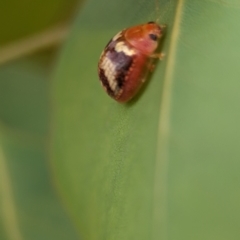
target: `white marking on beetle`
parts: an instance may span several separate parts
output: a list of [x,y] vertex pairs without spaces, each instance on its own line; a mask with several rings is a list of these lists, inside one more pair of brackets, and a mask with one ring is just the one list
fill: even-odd
[[104,56],[100,65],[100,68],[104,70],[105,75],[108,80],[109,85],[113,92],[114,90],[114,93],[117,89],[116,74],[117,73],[116,68],[116,64],[110,60],[107,56]]
[[112,39],[114,41],[118,40],[121,36],[122,38],[122,31],[118,32]]
[[125,44],[125,43],[121,41],[122,42],[118,42],[115,46],[115,50],[118,52],[122,52],[126,54],[128,56],[132,56],[136,53],[134,49],[129,47],[126,45]]

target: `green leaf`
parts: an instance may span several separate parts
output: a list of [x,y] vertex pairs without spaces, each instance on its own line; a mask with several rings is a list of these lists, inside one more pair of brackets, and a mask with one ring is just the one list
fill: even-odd
[[132,103],[123,105],[112,100],[104,92],[100,85],[97,74],[97,64],[100,53],[111,37],[125,27],[149,21],[154,14],[154,1],[93,1],[88,2],[76,21],[70,37],[62,53],[53,84],[54,106],[53,162],[55,174],[59,189],[73,216],[83,237],[87,239],[141,240],[178,239],[190,240],[195,239],[239,239],[240,210],[239,173],[239,148],[240,120],[239,101],[240,73],[239,62],[240,50],[239,46],[240,38],[239,24],[240,18],[240,6],[237,1],[203,0],[160,1],[160,21],[167,24],[168,28],[163,50],[166,55],[143,90]]
[[0,240],[30,240],[34,239],[38,240],[71,239],[78,239],[76,232],[58,198],[52,185],[48,161],[48,140],[49,132],[48,128],[49,122],[49,84],[47,68],[33,57],[30,59],[24,59],[11,64],[1,66],[0,71]]

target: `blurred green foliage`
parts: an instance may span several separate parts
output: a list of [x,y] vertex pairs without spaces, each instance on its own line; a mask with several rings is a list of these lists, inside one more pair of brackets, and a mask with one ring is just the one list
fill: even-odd
[[[79,239],[78,234],[59,198],[54,186],[50,169],[49,157],[51,102],[50,90],[52,69],[55,63],[58,50],[57,45],[42,51],[38,51],[34,54],[4,63],[0,67],[0,236],[0,240],[65,239]],[[0,1],[0,51],[4,51],[5,47],[13,43],[17,44],[19,40],[31,38],[32,34],[37,34],[50,28],[70,21],[74,16],[75,8],[81,3],[77,1],[57,0],[53,1]]]
[[[48,59],[48,64],[52,58],[53,52],[46,52],[8,64],[0,69],[0,131],[1,135],[0,140],[1,163],[0,177],[1,181],[1,213],[0,217],[2,221],[1,228],[5,229],[0,232],[0,239],[10,239],[78,239],[74,229],[60,202],[52,185],[51,175],[49,169],[48,157],[49,142],[50,102],[49,89],[50,85],[49,72],[46,62],[42,63],[42,59]],[[12,217],[11,211],[15,212],[16,217]],[[9,195],[9,190],[13,193]],[[15,237],[11,236],[15,233]],[[16,222],[14,225],[14,218]]]
[[67,20],[75,10],[77,4],[83,1],[73,0],[53,0],[49,1],[45,0],[33,0],[35,1],[27,0],[2,0],[0,3],[0,27],[1,31],[0,38],[0,46],[9,42],[37,32],[51,26],[62,22]]

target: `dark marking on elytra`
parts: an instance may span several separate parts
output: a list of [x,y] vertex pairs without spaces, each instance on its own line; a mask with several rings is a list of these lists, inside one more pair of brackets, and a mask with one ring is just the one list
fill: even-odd
[[126,72],[119,72],[116,77],[117,85],[119,89],[120,89],[124,86],[126,74]]
[[109,60],[115,65],[116,77],[115,81],[116,79],[118,89],[120,89],[124,86],[125,80],[125,78],[132,64],[134,55],[130,56],[127,55],[123,52],[117,52],[115,49],[116,42],[114,42],[109,44],[106,52],[106,56],[105,57],[109,58]]
[[123,51],[119,52],[118,53],[115,49],[116,44],[120,42],[118,41],[123,41],[123,37],[121,36],[116,40],[110,40],[105,49],[105,54],[101,57],[103,58],[107,58],[112,62],[115,67],[115,69],[114,69],[116,73],[115,78],[116,83],[117,81],[117,85],[116,89],[112,90],[109,84],[109,81],[105,75],[104,69],[100,68],[99,72],[99,76],[104,87],[105,87],[108,94],[113,97],[117,95],[120,89],[121,90],[125,84],[125,80],[129,70],[133,62],[133,55],[131,56],[126,55]]
[[116,71],[127,71],[129,68],[132,62],[132,56],[129,56],[127,55],[123,52],[117,52],[114,50],[115,51],[108,52],[107,56],[113,63],[116,67]]
[[117,85],[120,89],[124,86],[125,82],[126,75],[127,75],[131,66],[133,62],[133,57],[130,57],[126,55],[122,52],[119,52],[118,55],[119,55],[118,57],[119,61],[116,65],[117,74],[116,77]]

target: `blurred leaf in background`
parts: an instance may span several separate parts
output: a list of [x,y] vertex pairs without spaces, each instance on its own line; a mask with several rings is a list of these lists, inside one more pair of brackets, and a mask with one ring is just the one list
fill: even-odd
[[0,27],[1,31],[0,40],[0,46],[14,40],[16,40],[40,31],[60,23],[62,23],[69,19],[75,11],[77,5],[78,5],[83,1],[73,0],[53,0],[49,1],[45,0],[33,0],[35,1],[27,0],[2,0],[0,3],[0,10],[1,16]]
[[[0,173],[1,189],[1,211],[2,227],[5,231],[0,235],[1,239],[65,239],[69,237],[72,239],[77,239],[75,231],[60,203],[51,184],[51,180],[48,161],[48,144],[50,108],[49,89],[50,82],[46,68],[39,60],[40,56],[37,57],[21,60],[6,66],[0,70],[0,95],[1,135]],[[50,53],[45,53],[45,57]]]
[[0,40],[0,160],[0,240],[65,239],[79,239],[77,232],[58,196],[52,183],[52,178],[49,166],[49,144],[51,106],[50,88],[51,84],[50,77],[57,57],[60,44],[67,35],[71,20],[74,16],[75,10],[82,2],[78,1],[55,0],[51,1],[0,1],[0,27],[1,31]]

